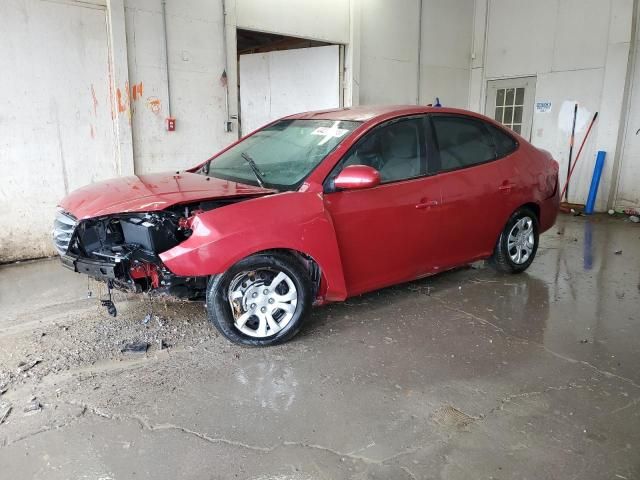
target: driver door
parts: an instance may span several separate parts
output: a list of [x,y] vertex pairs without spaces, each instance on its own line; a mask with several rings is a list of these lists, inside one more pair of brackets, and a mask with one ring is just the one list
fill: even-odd
[[[324,198],[326,208],[332,217],[340,251],[348,294],[354,295],[418,277],[430,272],[434,265],[430,258],[435,249],[438,236],[435,211],[440,207],[441,193],[435,178],[426,176],[425,118],[421,115],[391,121],[374,128],[349,150],[327,181]],[[358,164],[368,165],[380,171],[381,185],[367,189],[338,191],[331,187],[332,181],[344,167]]]

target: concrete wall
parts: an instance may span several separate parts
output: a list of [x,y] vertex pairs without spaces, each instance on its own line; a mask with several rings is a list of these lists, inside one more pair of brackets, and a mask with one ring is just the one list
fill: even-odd
[[[351,43],[351,1],[301,2],[294,0],[227,0],[224,16],[222,0],[167,0],[168,73],[166,60],[161,0],[94,0],[55,2],[36,0],[10,0],[0,2],[0,63],[5,74],[0,95],[0,156],[6,173],[0,179],[0,262],[54,254],[49,235],[57,201],[69,191],[87,183],[118,175],[178,169],[196,164],[237,139],[237,97],[236,27],[304,37],[342,44]],[[169,113],[169,98],[177,126],[176,132],[166,132],[165,120]],[[229,87],[227,113],[226,92],[220,80],[226,67]],[[226,119],[232,119],[232,132],[225,132]],[[223,21],[228,35],[223,39]],[[351,47],[347,64],[352,61]]]
[[[225,68],[222,35],[223,14],[220,3],[196,1],[167,2],[167,28],[169,71],[169,84],[167,76],[161,0],[125,0],[129,84],[142,89],[142,95],[131,96],[130,115],[133,131],[133,148],[136,173],[179,169],[194,165],[210,156],[213,151],[235,140],[235,133],[225,133],[223,126],[226,118],[225,105],[225,89],[219,80]],[[171,115],[176,118],[176,132],[167,132],[164,121],[169,114],[169,93],[171,102]]]
[[349,0],[328,0],[304,2],[293,0],[237,0],[233,1],[227,0],[227,5],[233,10],[235,2],[235,13],[236,23],[239,28],[304,38],[332,43],[349,44],[349,28],[350,4]]
[[474,0],[423,0],[422,11],[420,67],[420,104],[434,103],[437,96],[443,105],[451,107],[468,108],[471,66],[471,59],[474,13]]
[[122,72],[113,70],[109,45],[114,43],[108,25],[109,12],[103,5],[44,2],[37,0],[7,0],[0,3],[0,65],[3,73],[0,82],[0,159],[2,166],[0,177],[0,261],[37,257],[53,253],[50,234],[57,201],[67,193],[85,184],[133,171],[130,153],[122,136],[127,134],[127,124],[121,124],[114,109],[114,85],[120,81]]
[[[621,151],[619,169],[614,174],[617,181],[617,187],[613,192],[613,202],[617,208],[633,208],[640,211],[640,35],[636,32],[633,48],[631,52],[629,69],[627,78],[628,84],[627,90],[626,103],[623,107],[624,131],[620,141]],[[636,3],[636,25],[640,25],[640,8]]]
[[606,210],[614,178],[614,167],[620,156],[617,147],[621,131],[619,127],[622,110],[631,34],[633,0],[540,0],[533,2],[526,0],[477,0],[475,7],[471,80],[469,106],[475,110],[483,112],[487,80],[525,76],[537,76],[535,101],[551,101],[553,105],[551,113],[534,113],[531,141],[537,146],[549,150],[560,163],[562,173],[567,169],[572,108],[575,102],[579,103],[579,112],[576,139],[581,142],[593,113],[599,111],[599,117],[572,178],[569,201],[585,204],[597,149],[607,151],[607,160],[597,201],[597,209]]
[[359,99],[360,104],[426,104],[435,102],[435,98],[439,97],[443,105],[466,108],[469,100],[469,88],[474,0],[398,0],[391,2],[384,0],[368,0],[360,5],[358,42],[360,46]]
[[396,0],[392,2],[385,0],[367,0],[362,2],[360,24],[360,71],[359,100],[360,104],[416,104],[418,100],[417,74],[419,35],[419,0]]
[[[161,0],[125,0],[127,43],[130,85],[143,85],[143,95],[131,101],[131,118],[133,130],[133,144],[136,172],[141,173],[188,167],[208,158],[211,154],[237,139],[237,122],[233,122],[233,132],[226,132],[223,127],[227,117],[226,109],[225,89],[220,80],[225,67],[225,46],[223,40],[223,7],[221,1],[166,1],[171,107],[171,115],[176,118],[176,132],[167,132],[165,126],[169,105]],[[309,38],[336,43],[347,43],[349,39],[349,2],[345,0],[332,0],[328,2],[310,2],[300,9],[300,3],[292,0],[276,0],[269,2],[253,0],[227,0],[226,5],[229,102],[230,115],[237,115],[237,80],[235,38],[235,27]]]
[[[566,166],[568,135],[559,111],[564,103],[579,102],[583,119],[597,111],[601,114],[575,175],[571,200],[584,202],[596,149],[607,150],[608,158],[597,207],[604,210],[609,203],[638,207],[640,183],[636,181],[639,166],[640,90],[639,48],[631,51],[637,67],[630,71],[631,22],[634,0],[328,0],[322,2],[293,0],[226,0],[226,16],[221,0],[167,0],[169,88],[166,68],[161,0],[88,0],[81,2],[42,2],[38,0],[9,0],[0,3],[0,63],[14,74],[3,76],[6,87],[0,90],[0,158],[9,173],[0,180],[0,261],[52,254],[48,234],[56,201],[74,187],[109,176],[184,168],[202,160],[237,138],[237,100],[236,27],[307,38],[345,45],[344,104],[429,103],[439,96],[443,104],[483,111],[487,80],[532,75],[536,77],[536,99],[553,101],[552,113],[533,115],[532,142],[547,149]],[[69,24],[65,9],[100,11],[107,28],[82,29],[83,22]],[[91,139],[92,83],[99,103],[92,122],[98,127],[97,142]],[[170,133],[164,128],[170,99],[178,130]],[[104,72],[95,77],[91,62],[100,56]],[[226,67],[228,79],[228,113],[225,88],[219,80]],[[66,120],[55,120],[52,99]],[[587,125],[579,124],[577,139],[581,140]],[[225,120],[231,119],[233,131],[224,131]],[[51,49],[59,38],[66,48]]]

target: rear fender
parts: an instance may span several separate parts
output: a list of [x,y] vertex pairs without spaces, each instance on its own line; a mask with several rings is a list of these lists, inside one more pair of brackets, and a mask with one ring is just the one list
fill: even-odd
[[334,228],[330,215],[325,209],[321,193],[301,192],[288,192],[246,201],[208,211],[195,216],[191,225],[193,233],[187,240],[160,255],[163,262],[174,274],[181,276],[205,276],[222,273],[240,260],[257,252],[273,249],[287,249],[294,250],[309,256],[319,265],[326,284],[326,299],[336,301],[346,299],[346,289],[341,261]]

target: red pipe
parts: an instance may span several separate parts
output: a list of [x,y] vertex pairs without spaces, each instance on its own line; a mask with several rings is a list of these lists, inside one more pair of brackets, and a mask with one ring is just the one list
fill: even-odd
[[570,173],[572,162],[573,156],[572,158],[575,136],[575,131],[578,109],[578,104],[576,103],[574,107],[573,121],[570,139],[569,157],[568,161],[567,170],[567,178],[565,188],[566,193],[565,200],[568,201],[568,186],[570,177]]
[[[560,198],[562,198],[567,190],[568,184],[579,158],[587,139],[594,124],[598,115],[596,111],[590,123],[577,154],[573,164],[570,169],[564,186],[561,193]],[[564,199],[567,200],[567,198]]]

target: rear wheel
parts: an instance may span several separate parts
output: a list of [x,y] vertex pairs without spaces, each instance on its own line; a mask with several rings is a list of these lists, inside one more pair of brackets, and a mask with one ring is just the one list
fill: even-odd
[[311,282],[306,268],[294,256],[278,253],[265,253],[251,256],[242,260],[225,272],[210,279],[207,291],[207,307],[209,319],[226,338],[235,343],[250,346],[266,346],[281,343],[290,339],[299,331],[304,317],[312,303]]
[[499,271],[510,273],[520,273],[527,269],[533,261],[537,252],[539,237],[539,227],[537,217],[534,212],[527,208],[521,208],[512,214],[500,236],[496,245],[493,257],[494,264]]

